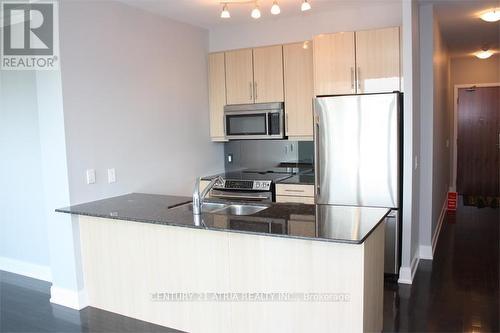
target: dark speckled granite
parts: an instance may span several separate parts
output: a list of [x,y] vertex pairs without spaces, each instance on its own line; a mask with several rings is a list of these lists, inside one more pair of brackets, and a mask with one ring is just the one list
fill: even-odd
[[295,184],[314,185],[315,183],[315,179],[314,174],[308,173],[306,174],[299,174],[286,179],[278,182],[280,184]]
[[252,215],[246,216],[237,216],[214,213],[202,213],[203,226],[194,225],[191,205],[182,203],[189,203],[191,198],[183,197],[143,194],[134,193],[121,196],[55,210],[58,212],[130,221],[168,225],[232,232],[248,233],[262,235],[323,241],[339,242],[359,244],[363,242],[368,236],[384,219],[390,210],[383,208],[378,208],[278,203],[267,204],[268,208]]

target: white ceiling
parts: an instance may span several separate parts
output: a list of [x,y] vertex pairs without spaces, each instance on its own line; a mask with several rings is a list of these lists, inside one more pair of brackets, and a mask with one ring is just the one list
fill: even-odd
[[[151,0],[118,0],[124,3],[161,15],[183,22],[209,29],[221,26],[230,26],[234,24],[238,24],[255,22],[256,20],[250,17],[251,10],[255,7],[252,1],[242,0]],[[398,3],[403,0],[308,0],[312,7],[309,12],[301,12],[300,7],[303,0],[277,0],[281,9],[281,14],[275,16],[270,14],[270,9],[274,0],[257,0],[262,14],[260,20],[272,20],[281,17],[288,17],[305,15],[309,15],[323,11],[329,11],[360,6],[368,4],[385,3]],[[231,19],[221,19],[220,14],[223,2],[227,2],[231,15]],[[231,4],[236,2],[248,2],[245,4]]]
[[[485,10],[496,7],[500,7],[500,1],[496,0],[434,0],[435,12],[437,15],[445,43],[446,43],[452,56],[461,56],[469,54],[479,50],[485,45],[492,49],[500,49],[500,22],[492,23],[483,21],[479,18],[479,14]],[[421,3],[430,3],[426,0]]]
[[[276,16],[270,14],[270,9],[274,0],[257,0],[263,16],[259,20],[255,20],[249,16],[254,6],[251,0],[222,0],[118,0],[124,3],[183,22],[208,29],[239,24],[249,23],[264,20],[275,20],[282,17],[305,16],[327,11],[331,11],[367,5],[394,3],[410,0],[308,0],[313,8],[307,12],[300,12],[300,6],[303,0],[278,0],[281,10],[281,14]],[[478,50],[485,45],[497,50],[500,48],[500,22],[492,23],[485,22],[478,18],[479,13],[490,8],[500,7],[500,0],[420,0],[421,4],[434,4],[436,14],[440,24],[444,39],[452,56],[457,56],[469,54]],[[223,2],[227,2],[231,15],[231,19],[221,19],[220,14]],[[236,2],[246,2],[246,4],[232,4]]]

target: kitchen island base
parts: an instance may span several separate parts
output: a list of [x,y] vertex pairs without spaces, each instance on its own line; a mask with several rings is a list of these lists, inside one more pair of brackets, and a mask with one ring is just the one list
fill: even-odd
[[152,224],[84,216],[79,216],[85,286],[90,306],[138,319],[188,332],[369,332],[382,330],[383,310],[384,223],[379,224],[361,244],[295,239]]

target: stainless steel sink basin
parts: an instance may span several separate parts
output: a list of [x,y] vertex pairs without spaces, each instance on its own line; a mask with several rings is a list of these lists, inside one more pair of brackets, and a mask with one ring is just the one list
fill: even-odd
[[[205,213],[221,214],[228,215],[251,215],[261,211],[268,208],[268,206],[262,205],[252,205],[224,203],[204,202],[202,206],[202,212]],[[192,211],[192,203],[182,205],[171,209],[177,209],[187,211]]]
[[266,209],[268,208],[268,206],[258,205],[246,205],[236,204],[232,204],[230,205],[217,211],[213,212],[218,214],[237,215],[251,215]]
[[[205,202],[202,206],[202,212],[211,213],[218,210],[228,207],[228,204],[218,203]],[[193,207],[192,203],[190,203],[185,205],[177,207],[177,209],[182,209],[192,211]]]

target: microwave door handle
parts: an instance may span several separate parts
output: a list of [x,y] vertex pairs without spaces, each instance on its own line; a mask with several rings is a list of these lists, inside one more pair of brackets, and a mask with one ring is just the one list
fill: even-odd
[[270,130],[269,125],[270,127],[269,121],[270,113],[266,112],[266,134],[269,135],[270,135]]

